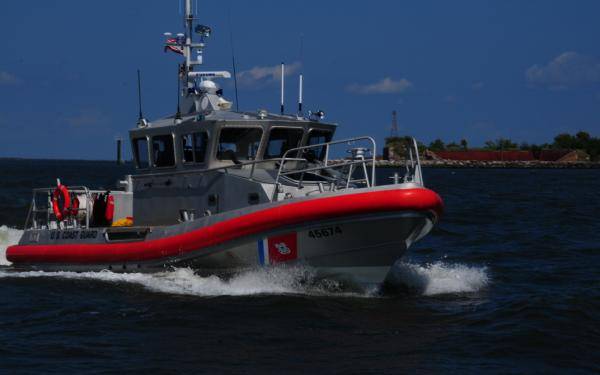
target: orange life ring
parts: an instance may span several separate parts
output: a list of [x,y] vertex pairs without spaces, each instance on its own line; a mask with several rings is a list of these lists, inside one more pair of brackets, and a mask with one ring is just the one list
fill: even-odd
[[[69,192],[67,187],[63,185],[58,185],[56,189],[54,190],[52,198],[52,208],[55,216],[58,221],[62,221],[65,217],[69,215],[70,211],[71,200]],[[62,197],[63,203],[62,208],[60,207],[59,200],[60,197]]]

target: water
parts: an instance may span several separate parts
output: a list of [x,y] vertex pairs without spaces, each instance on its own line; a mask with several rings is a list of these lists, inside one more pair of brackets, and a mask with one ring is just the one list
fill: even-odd
[[[80,183],[107,187],[130,168],[101,162],[0,160],[0,225],[0,296],[0,368],[5,372],[84,372],[151,371],[204,373],[227,372],[303,373],[308,371],[347,373],[457,372],[464,373],[598,372],[600,347],[600,226],[596,216],[600,208],[600,170],[425,170],[426,183],[445,199],[447,213],[432,234],[416,245],[393,269],[397,289],[382,292],[347,290],[333,282],[311,281],[311,270],[299,267],[248,271],[228,279],[198,276],[186,268],[152,275],[148,274],[8,272],[4,255],[5,247],[19,239],[32,187],[51,185],[57,175],[67,184]],[[393,171],[380,170],[379,179],[386,182]]]

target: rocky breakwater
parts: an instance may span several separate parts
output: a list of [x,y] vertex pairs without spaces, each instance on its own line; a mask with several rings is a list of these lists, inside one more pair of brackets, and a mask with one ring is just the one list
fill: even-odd
[[[439,168],[518,168],[557,169],[596,169],[600,168],[600,162],[579,161],[567,162],[531,161],[486,161],[456,160],[421,160],[422,167]],[[376,163],[377,167],[399,168],[405,165],[405,161],[398,161],[380,160]]]

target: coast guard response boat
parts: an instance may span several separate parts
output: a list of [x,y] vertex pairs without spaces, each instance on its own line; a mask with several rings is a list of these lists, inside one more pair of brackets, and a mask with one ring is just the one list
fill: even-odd
[[[67,186],[57,179],[57,186],[35,189],[21,241],[7,250],[7,259],[18,269],[85,271],[104,270],[123,272],[158,271],[170,267],[189,267],[214,273],[281,264],[305,264],[327,277],[349,278],[360,283],[382,283],[392,266],[413,243],[427,234],[440,217],[443,205],[439,195],[424,187],[416,142],[411,139],[407,145],[406,174],[390,185],[376,186],[375,142],[370,136],[333,141],[336,125],[324,122],[322,111],[304,116],[301,106],[296,114],[277,114],[261,110],[254,112],[234,112],[216,81],[232,77],[227,71],[210,72],[198,70],[210,28],[197,24],[190,5],[191,0],[186,0],[185,15],[186,33],[167,37],[166,48],[183,55],[185,60],[180,66],[180,107],[176,115],[148,122],[141,115],[136,127],[129,133],[137,174],[126,176],[119,184],[119,190],[96,190],[83,186]],[[194,34],[199,34],[200,41],[193,41]]]

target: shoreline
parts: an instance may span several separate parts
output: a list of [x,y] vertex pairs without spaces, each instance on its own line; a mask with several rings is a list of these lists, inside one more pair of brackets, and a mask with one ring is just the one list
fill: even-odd
[[[585,162],[581,161],[573,162],[558,162],[536,161],[470,161],[440,160],[421,160],[421,166],[425,168],[475,168],[498,169],[600,169],[600,162]],[[404,167],[404,161],[395,161],[379,160],[375,165],[380,168],[397,168]]]

